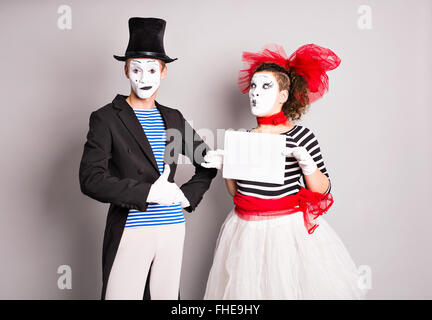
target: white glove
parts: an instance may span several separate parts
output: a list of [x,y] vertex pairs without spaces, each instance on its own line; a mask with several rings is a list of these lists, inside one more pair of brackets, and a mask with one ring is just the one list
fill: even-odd
[[295,147],[293,148],[287,148],[282,151],[282,154],[288,157],[293,157],[298,161],[299,165],[301,168],[304,175],[309,175],[313,173],[314,173],[317,168],[317,166],[315,162],[312,157],[306,149],[305,147]]
[[225,154],[226,154],[224,150],[219,149],[215,150],[212,150],[208,151],[204,157],[204,162],[200,165],[206,168],[212,168],[221,169],[223,165],[223,158]]
[[163,173],[152,185],[148,194],[146,202],[152,202],[167,206],[172,204],[181,203],[182,208],[190,206],[189,202],[179,187],[174,183],[169,182],[168,179],[170,173],[170,169],[169,165],[165,164]]

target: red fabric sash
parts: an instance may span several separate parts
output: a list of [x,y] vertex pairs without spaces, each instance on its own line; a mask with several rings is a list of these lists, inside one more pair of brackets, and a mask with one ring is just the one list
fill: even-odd
[[267,124],[270,125],[278,125],[286,122],[287,120],[287,118],[282,110],[281,111],[277,113],[267,117],[257,117],[257,121],[259,125]]
[[319,225],[313,221],[325,213],[332,205],[334,201],[331,193],[321,194],[323,193],[314,192],[302,187],[298,193],[294,195],[291,195],[276,199],[265,199],[243,195],[237,192],[233,198],[235,206],[235,211],[238,216],[245,220],[254,220],[267,219],[272,217],[291,214],[299,211],[303,212],[304,224],[309,234],[312,234]]

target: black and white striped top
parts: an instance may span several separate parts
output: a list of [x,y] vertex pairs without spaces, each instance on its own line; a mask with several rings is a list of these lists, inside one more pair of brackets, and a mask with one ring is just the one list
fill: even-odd
[[[304,177],[301,169],[297,161],[294,157],[286,157],[285,172],[285,180],[283,185],[277,184],[241,180],[237,180],[237,189],[240,194],[263,198],[279,198],[297,193],[302,185],[300,180],[303,179],[303,186],[304,184]],[[306,149],[313,158],[319,170],[329,178],[329,175],[325,166],[318,141],[311,130],[303,126],[295,125],[292,129],[282,134],[286,135],[286,147],[296,147],[301,146],[306,148]],[[330,185],[326,192],[330,192],[331,187]]]

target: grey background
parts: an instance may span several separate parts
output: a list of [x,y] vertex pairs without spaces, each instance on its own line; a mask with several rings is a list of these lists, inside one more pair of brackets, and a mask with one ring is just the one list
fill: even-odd
[[[0,5],[0,37],[1,41],[0,86],[2,92],[1,141],[1,240],[0,299],[99,299],[101,284],[101,251],[104,226],[108,205],[97,202],[79,193],[78,169],[91,112],[111,101],[117,93],[129,94],[129,84],[123,73],[123,64],[114,60],[111,54],[123,54],[128,40],[127,19],[132,16],[161,17],[168,21],[165,40],[167,54],[180,60],[168,65],[168,76],[162,83],[158,98],[160,103],[180,109],[196,129],[251,128],[257,123],[248,110],[248,97],[240,93],[236,84],[242,50],[257,51],[266,43],[280,43],[290,53],[303,44],[312,42],[333,49],[343,59],[340,67],[330,73],[330,93],[313,105],[300,124],[310,127],[318,137],[332,181],[335,204],[326,218],[343,240],[357,265],[368,265],[372,270],[372,286],[368,299],[432,299],[431,252],[429,236],[432,220],[430,205],[431,109],[432,1],[271,1],[139,1],[2,1]],[[219,227],[233,205],[219,173],[198,209],[192,214],[187,214],[187,229],[181,285],[183,299],[202,299]],[[72,290],[60,290],[57,286],[57,267],[64,264],[72,267]],[[358,7],[364,4],[372,6],[373,29],[361,30],[357,27]],[[72,30],[59,30],[57,9],[62,3],[72,7]],[[193,173],[190,165],[182,165],[175,180],[180,184]]]

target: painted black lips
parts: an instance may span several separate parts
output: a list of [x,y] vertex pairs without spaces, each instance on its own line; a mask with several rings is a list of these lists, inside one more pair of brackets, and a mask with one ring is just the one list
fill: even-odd
[[145,86],[140,88],[140,89],[144,90],[148,90],[152,88],[152,86]]

